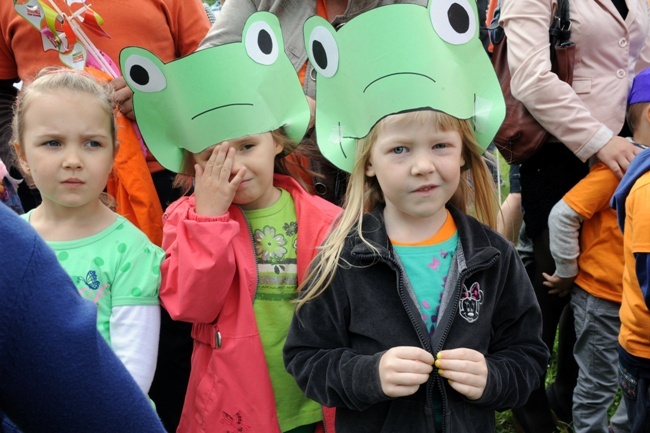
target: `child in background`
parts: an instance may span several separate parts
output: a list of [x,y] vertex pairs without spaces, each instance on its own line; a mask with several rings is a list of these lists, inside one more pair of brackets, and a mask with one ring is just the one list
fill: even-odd
[[[430,10],[414,4],[379,7],[352,20],[338,30],[316,16],[305,23],[306,39],[311,40],[310,60],[319,73],[317,84],[316,128],[320,150],[342,169],[350,172],[343,215],[319,252],[305,284],[284,348],[285,364],[307,396],[327,406],[336,406],[336,432],[495,432],[494,411],[522,404],[538,384],[549,354],[541,339],[541,317],[530,282],[514,247],[507,240],[469,215],[470,209],[493,228],[496,224],[497,205],[493,179],[481,155],[498,127],[503,99],[477,35],[476,10]],[[345,81],[330,69],[331,57],[324,61],[319,46],[338,47],[338,70],[347,72]],[[455,18],[466,18],[476,34],[453,35]],[[331,119],[351,142],[335,142],[342,136],[324,134]],[[396,31],[387,36],[377,20],[389,20]],[[350,83],[361,83],[360,93],[350,92]],[[476,104],[486,103],[484,111],[473,113]],[[404,50],[417,46],[430,55]],[[363,97],[368,103],[365,109],[355,107]],[[474,129],[481,125],[480,146]]]
[[[162,267],[161,301],[173,319],[193,323],[194,346],[190,378],[178,432],[228,432],[235,431],[311,433],[322,427],[323,407],[305,396],[283,366],[282,349],[298,295],[297,290],[311,261],[341,209],[305,191],[295,180],[286,175],[285,158],[304,135],[310,118],[309,106],[288,57],[284,54],[279,22],[271,13],[255,13],[248,19],[241,42],[206,49],[165,65],[149,53],[135,49],[123,53],[127,81],[134,89],[134,106],[144,138],[157,159],[169,169],[190,177],[185,186],[194,186],[194,193],[171,204],[165,213],[163,243],[166,254]],[[154,118],[160,105],[174,107],[161,113],[165,120]],[[226,78],[237,75],[239,85]],[[143,80],[143,69],[152,80]],[[214,71],[219,71],[216,85]],[[170,103],[162,102],[168,95]]]
[[55,252],[62,266],[70,275],[80,294],[97,305],[97,328],[129,371],[144,393],[148,392],[155,371],[160,323],[160,309],[158,295],[160,280],[160,265],[164,255],[163,251],[151,243],[144,234],[123,217],[110,210],[102,201],[103,192],[117,151],[115,121],[111,94],[91,77],[79,71],[59,68],[46,68],[40,72],[34,82],[22,89],[16,104],[13,124],[14,146],[22,170],[31,177],[43,199],[40,205],[23,216]]
[[[650,326],[650,207],[650,149],[645,149],[631,162],[612,199],[611,205],[617,212],[618,224],[623,233],[624,268],[623,275],[623,289],[620,313],[621,328],[618,336],[619,348],[619,384],[622,389],[627,412],[633,433],[650,432],[650,339],[648,331]],[[650,134],[650,77],[650,70],[646,69],[635,78],[628,102],[639,106],[638,116],[642,118],[640,125],[645,134]]]
[[[610,200],[619,184],[619,178],[606,166],[600,162],[591,167],[590,173],[567,193],[553,208],[549,217],[549,231],[550,249],[555,262],[555,272],[552,276],[544,273],[545,285],[552,289],[549,293],[561,296],[571,295],[570,305],[573,310],[575,321],[576,342],[573,352],[579,368],[578,381],[573,394],[573,427],[576,433],[589,432],[609,432],[608,411],[613,402],[618,388],[617,341],[621,324],[619,316],[623,286],[624,257],[623,252],[623,236],[617,225],[616,211],[610,207]],[[642,147],[650,143],[650,70],[646,70],[635,77],[628,101],[628,124],[633,133],[630,141]],[[630,430],[622,409],[612,421],[614,432]]]

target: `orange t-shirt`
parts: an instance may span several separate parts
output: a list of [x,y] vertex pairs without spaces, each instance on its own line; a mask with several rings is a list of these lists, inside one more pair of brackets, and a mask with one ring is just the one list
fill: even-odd
[[623,236],[617,224],[616,211],[611,208],[609,202],[620,181],[611,170],[601,162],[593,166],[589,174],[566,194],[563,199],[570,207],[584,218],[580,236],[580,254],[578,258],[579,271],[575,283],[593,296],[615,302],[620,303],[622,290],[622,278],[624,266],[623,251]]
[[629,354],[650,360],[650,312],[646,306],[636,274],[636,266],[635,253],[650,253],[650,172],[647,172],[636,181],[625,202],[626,215],[624,237],[624,248],[625,268],[623,276],[623,293],[620,313],[621,323],[621,329],[619,335],[619,343]]
[[[194,52],[209,29],[210,23],[200,0],[94,0],[87,3],[105,20],[101,27],[111,38],[102,37],[81,26],[97,48],[105,53],[119,66],[119,54],[122,49],[129,46],[138,46],[155,53],[164,63]],[[62,65],[57,51],[53,50],[43,51],[43,45],[40,33],[15,11],[13,1],[1,1],[0,6],[0,79],[9,79],[18,77],[23,80],[31,79],[42,67]],[[65,0],[53,0],[64,13],[70,11]]]
[[[99,36],[82,24],[81,27],[97,49],[105,53],[119,68],[119,54],[122,49],[129,46],[139,46],[149,50],[165,62],[194,52],[209,29],[210,23],[201,2],[197,0],[92,0],[92,8],[103,20],[102,28],[110,37]],[[125,124],[118,129],[118,140],[121,144],[108,185],[108,191],[117,199],[117,212],[123,215],[148,235],[151,241],[160,246],[162,235],[162,209],[149,173],[162,169],[155,160],[146,162],[130,123],[123,118],[118,118],[118,122]],[[26,81],[32,80],[39,70],[47,66],[63,66],[57,51],[53,50],[44,51],[40,32],[15,11],[13,1],[0,1],[0,79],[19,78]],[[60,10],[65,13],[71,12],[65,0],[53,0]]]

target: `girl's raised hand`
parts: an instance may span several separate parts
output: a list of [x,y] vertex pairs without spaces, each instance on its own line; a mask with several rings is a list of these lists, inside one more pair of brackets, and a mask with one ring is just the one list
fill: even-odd
[[234,198],[237,190],[246,172],[244,166],[230,179],[236,150],[230,147],[228,143],[224,142],[214,148],[203,169],[199,164],[195,164],[195,179],[194,192],[196,203],[196,213],[200,215],[209,216],[218,216],[226,213]]
[[420,385],[426,382],[433,369],[432,365],[434,361],[433,355],[423,349],[417,347],[403,346],[399,346],[390,349],[383,354],[379,363],[379,373],[382,389],[385,394],[390,397],[400,397],[414,394],[418,389]]
[[446,350],[438,353],[435,365],[440,376],[448,380],[449,385],[458,392],[471,400],[477,400],[483,395],[487,382],[488,368],[483,354],[475,350],[464,348]]

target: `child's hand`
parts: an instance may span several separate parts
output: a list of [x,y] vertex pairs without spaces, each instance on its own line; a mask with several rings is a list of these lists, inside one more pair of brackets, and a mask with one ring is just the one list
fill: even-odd
[[195,163],[195,179],[194,192],[196,203],[196,213],[200,215],[209,216],[218,216],[226,213],[234,198],[237,190],[246,172],[246,168],[241,168],[232,179],[230,179],[235,155],[235,149],[230,147],[228,143],[224,142],[214,148],[204,168]]
[[566,296],[570,294],[576,276],[566,278],[560,277],[555,274],[551,276],[547,273],[543,273],[543,276],[546,280],[543,285],[552,289],[547,292],[552,295],[556,294],[560,297]]
[[414,394],[418,389],[420,385],[426,382],[433,369],[432,365],[434,361],[433,355],[423,349],[417,347],[402,346],[389,349],[380,359],[379,368],[379,373],[382,389],[385,394],[390,397],[400,397]]
[[484,355],[477,351],[465,348],[458,348],[460,349],[445,350],[438,353],[435,365],[438,369],[439,375],[448,380],[449,385],[458,392],[471,400],[477,400],[483,395],[487,382],[488,370]]

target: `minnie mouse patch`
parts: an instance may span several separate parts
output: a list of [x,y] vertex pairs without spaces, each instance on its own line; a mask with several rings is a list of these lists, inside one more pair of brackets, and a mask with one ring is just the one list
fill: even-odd
[[464,284],[459,302],[459,310],[460,316],[470,323],[474,322],[478,319],[480,306],[483,300],[483,293],[478,283],[476,282],[471,285],[469,290]]

